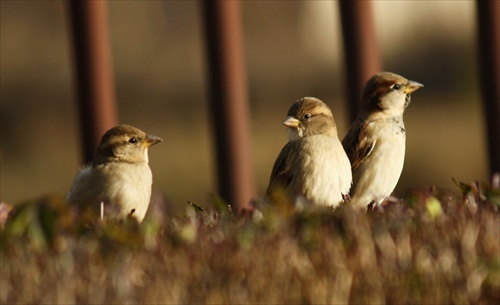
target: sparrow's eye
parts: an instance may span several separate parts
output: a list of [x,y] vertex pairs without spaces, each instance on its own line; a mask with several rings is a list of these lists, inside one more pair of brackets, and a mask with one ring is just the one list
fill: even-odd
[[400,85],[396,84],[395,83],[392,87],[392,89],[397,90],[398,90],[402,87]]
[[132,144],[134,144],[138,142],[139,141],[135,138],[130,138],[128,142]]
[[304,115],[304,119],[308,120],[309,119],[313,116],[309,113],[308,113]]

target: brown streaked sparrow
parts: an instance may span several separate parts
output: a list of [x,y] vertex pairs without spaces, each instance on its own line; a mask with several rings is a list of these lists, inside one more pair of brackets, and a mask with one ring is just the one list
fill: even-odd
[[420,83],[412,81],[393,73],[387,72],[382,72],[375,75],[368,80],[363,91],[361,108],[357,117],[342,142],[342,143],[352,165],[353,185],[351,189],[351,202],[355,205],[367,207],[370,203],[380,204],[391,194],[396,186],[402,171],[404,161],[406,133],[403,118],[404,109],[410,104],[411,93],[423,87]]
[[274,164],[266,195],[272,199],[276,193],[284,192],[295,205],[304,201],[320,205],[336,206],[343,201],[343,196],[348,195],[352,180],[350,162],[344,151],[338,136],[336,125],[330,108],[319,99],[311,97],[304,97],[292,105],[288,112],[288,117],[282,122],[287,128],[289,141],[281,151]]
[[129,125],[118,125],[107,131],[103,136],[99,144],[93,160],[90,165],[80,170],[67,197],[68,202],[76,206],[77,210],[89,209],[94,214],[100,214],[101,218],[122,219],[131,216],[141,222],[145,216],[151,198],[152,178],[152,173],[148,163],[148,148],[162,141],[159,137],[147,134],[139,129]]

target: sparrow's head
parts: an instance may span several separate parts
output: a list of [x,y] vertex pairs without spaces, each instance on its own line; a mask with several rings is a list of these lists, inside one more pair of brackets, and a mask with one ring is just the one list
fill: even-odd
[[142,163],[148,163],[148,156],[147,151],[149,147],[162,141],[159,137],[147,134],[139,129],[129,125],[117,125],[106,132],[101,139],[94,157],[92,164],[94,165],[111,162]]
[[417,82],[409,80],[399,75],[389,72],[380,72],[369,79],[363,91],[362,104],[362,112],[368,114],[376,112],[383,112],[392,115],[402,115],[405,109],[408,105],[410,103],[411,93],[423,87],[423,85]]
[[288,132],[289,140],[292,141],[301,137],[305,137],[313,135],[321,134],[337,136],[336,124],[330,109],[326,104],[317,98],[309,97],[303,97],[292,105],[288,112],[287,117],[282,123],[288,127]]

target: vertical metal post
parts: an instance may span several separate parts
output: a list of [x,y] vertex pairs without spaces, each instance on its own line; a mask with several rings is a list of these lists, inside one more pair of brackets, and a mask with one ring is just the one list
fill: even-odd
[[496,0],[477,0],[477,29],[479,48],[478,54],[479,58],[480,85],[486,122],[488,145],[490,175],[500,171],[500,1]]
[[347,95],[349,114],[352,121],[358,113],[361,102],[362,90],[367,80],[374,74],[379,72],[381,68],[381,63],[375,31],[371,1],[349,0],[341,0],[339,3],[340,7],[342,31],[343,36],[344,54],[346,60],[347,90]]
[[202,1],[203,8],[208,60],[210,95],[210,105],[215,132],[217,169],[218,175],[218,191],[221,197],[230,204],[235,211],[239,211],[247,206],[253,195],[253,181],[250,151],[250,139],[246,79],[242,35],[240,5],[239,1]]
[[70,10],[76,68],[77,89],[78,97],[81,132],[83,143],[84,162],[90,162],[102,135],[117,122],[117,114],[116,110],[108,33],[105,6],[105,1],[72,0],[68,3]]

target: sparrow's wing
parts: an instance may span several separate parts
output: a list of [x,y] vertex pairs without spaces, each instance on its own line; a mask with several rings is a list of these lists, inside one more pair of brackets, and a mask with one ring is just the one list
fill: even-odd
[[354,173],[358,168],[366,157],[372,152],[376,144],[376,140],[370,140],[366,133],[368,121],[363,123],[354,124],[345,137],[342,142],[342,144],[351,163],[352,172]]
[[283,148],[277,158],[274,164],[272,171],[268,188],[265,195],[270,196],[276,189],[285,189],[291,183],[292,179],[291,169],[292,159],[291,161],[292,152],[294,149],[294,142],[298,141],[293,141],[287,143]]

